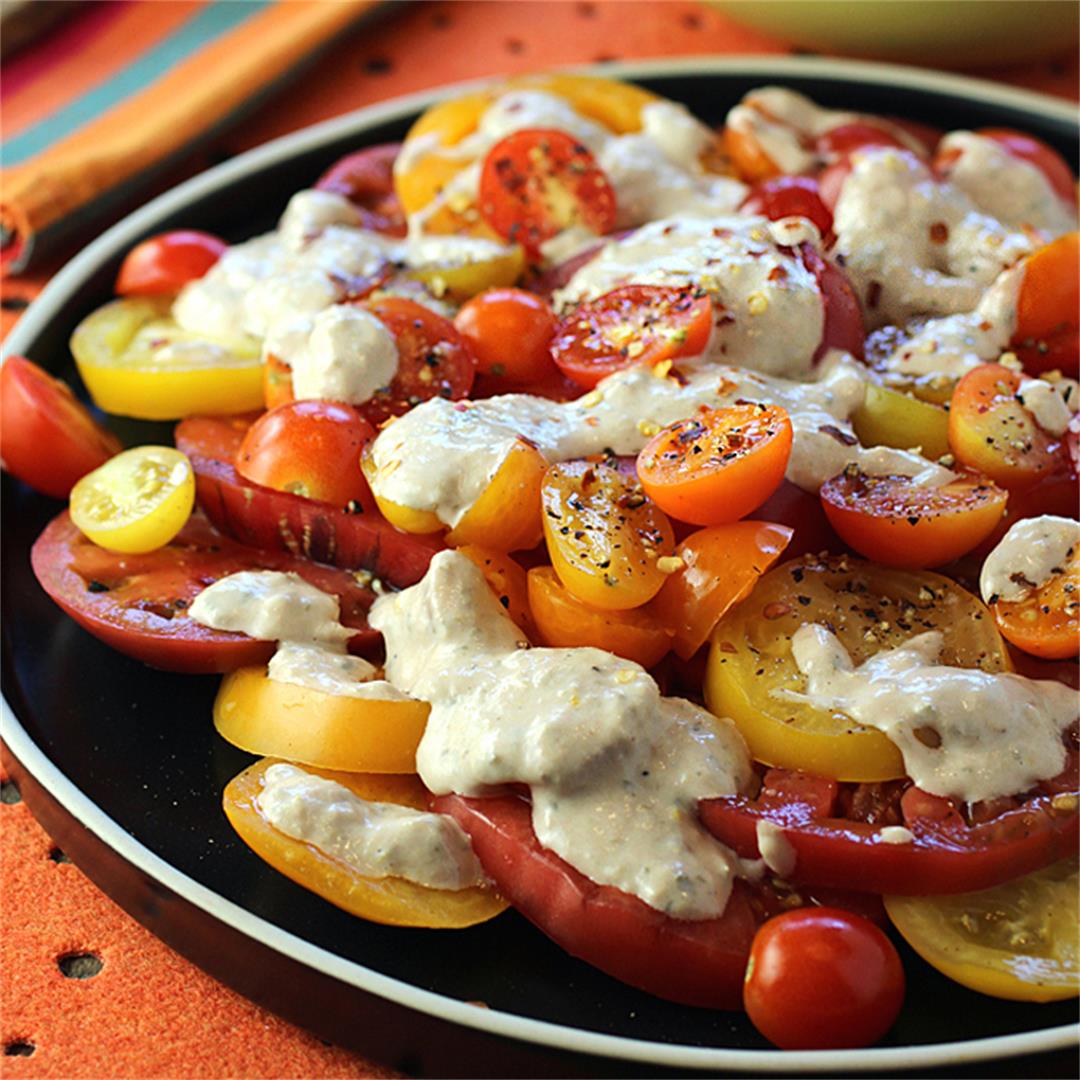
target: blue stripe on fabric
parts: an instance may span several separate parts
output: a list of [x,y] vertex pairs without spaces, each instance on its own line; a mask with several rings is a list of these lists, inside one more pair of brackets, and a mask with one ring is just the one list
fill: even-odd
[[233,29],[271,4],[274,0],[216,0],[194,15],[167,38],[106,81],[0,146],[0,159],[5,167],[16,164],[38,154],[126,99],[135,95],[160,78],[170,69],[225,33]]

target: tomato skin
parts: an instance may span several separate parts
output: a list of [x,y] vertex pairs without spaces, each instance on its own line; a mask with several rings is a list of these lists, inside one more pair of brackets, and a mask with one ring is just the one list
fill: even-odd
[[114,649],[154,667],[185,673],[218,673],[268,661],[276,644],[204,627],[187,617],[183,610],[203,587],[230,573],[248,569],[268,569],[297,572],[315,586],[339,595],[343,622],[358,632],[350,641],[352,651],[370,650],[380,638],[367,624],[366,613],[375,595],[360,585],[351,574],[315,564],[280,551],[261,551],[241,545],[220,533],[197,512],[169,546],[144,555],[118,557],[84,539],[64,511],[45,528],[31,550],[31,562],[36,578],[48,594],[76,623]]
[[23,357],[9,356],[0,369],[0,455],[7,470],[39,492],[57,498],[66,498],[77,481],[123,449],[119,439],[99,425],[66,384]]
[[705,349],[712,331],[712,303],[707,295],[696,295],[693,291],[666,286],[625,285],[585,303],[563,318],[551,343],[553,360],[564,374],[586,389],[591,389],[606,376],[628,367],[701,354]]
[[237,472],[245,479],[279,491],[286,491],[343,508],[353,502],[370,507],[374,505],[367,482],[360,468],[360,453],[377,434],[371,424],[351,406],[313,400],[292,402],[279,406],[260,417],[245,434],[235,458]]
[[394,190],[393,166],[401,148],[401,143],[388,143],[362,149],[342,158],[323,173],[314,186],[318,190],[333,192],[347,198],[362,211],[362,227],[395,236],[404,236],[406,229],[404,213]]
[[817,181],[813,177],[801,176],[779,176],[764,180],[755,185],[738,209],[740,213],[763,215],[773,221],[787,217],[800,216],[808,219],[816,226],[824,238],[832,232],[833,224],[832,214],[822,201]]
[[558,371],[552,359],[550,348],[558,323],[550,307],[541,297],[521,289],[506,287],[486,290],[470,300],[458,311],[453,324],[470,345],[476,360],[478,373],[498,380],[507,388],[521,388],[558,376]]
[[121,296],[152,296],[176,293],[187,283],[203,276],[228,248],[226,242],[211,234],[194,230],[178,230],[157,235],[142,242],[130,251],[122,263],[115,286],[116,293]]
[[765,922],[754,939],[744,990],[744,1003],[749,1017],[759,1031],[782,1049],[828,1049],[866,1046],[878,1040],[893,1025],[903,1002],[906,982],[899,954],[883,932],[870,921],[837,908],[818,907],[787,912]]
[[468,798],[451,794],[434,799],[433,809],[453,816],[468,834],[483,868],[514,907],[566,951],[614,977],[657,996],[684,1004],[721,1009],[739,1009],[742,979],[751,942],[759,919],[749,892],[738,881],[723,916],[717,920],[674,920],[614,887],[595,884],[537,841],[532,825],[530,804],[516,797]]
[[490,150],[482,165],[479,187],[479,207],[484,220],[504,239],[521,244],[531,256],[539,256],[541,243],[567,227],[579,224],[600,235],[608,233],[614,227],[616,215],[615,193],[608,179],[587,148],[566,132],[548,129],[529,129],[516,132],[503,139]]

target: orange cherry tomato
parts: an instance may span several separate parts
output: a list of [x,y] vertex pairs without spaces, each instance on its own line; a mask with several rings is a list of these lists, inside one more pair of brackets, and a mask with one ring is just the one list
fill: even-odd
[[556,316],[543,298],[521,289],[506,287],[485,290],[465,303],[454,319],[454,325],[472,348],[479,373],[504,382],[507,388],[521,388],[556,377],[558,372],[552,359],[550,348],[557,326]]
[[665,360],[701,354],[706,348],[712,329],[712,305],[708,296],[689,289],[664,286],[625,285],[583,304],[561,321],[551,346],[554,361],[565,374],[583,387],[592,388],[603,378],[619,370],[639,364],[655,364]]
[[1023,598],[1013,601],[998,600],[991,605],[998,627],[1008,641],[1031,655],[1050,660],[1062,660],[1075,657],[1080,650],[1080,551],[1075,547],[1070,550],[1065,565],[1055,568],[1049,580]]
[[742,404],[714,410],[703,410],[688,419],[672,424],[653,437],[637,458],[638,476],[647,494],[668,514],[679,520],[701,525],[715,525],[739,520],[769,498],[781,483],[790,456],[793,434],[787,411],[777,406]]
[[1080,372],[1080,242],[1080,232],[1071,232],[1039,249],[1024,261],[1024,273],[1018,298],[1016,327],[1011,344],[1029,375],[1058,369],[1075,377]]
[[185,283],[203,276],[218,260],[227,248],[227,244],[217,236],[194,230],[180,230],[161,234],[143,241],[130,251],[122,263],[114,290],[121,296],[145,296],[177,293]]
[[344,507],[354,502],[364,506],[372,505],[370,490],[360,467],[360,451],[376,436],[373,426],[351,406],[319,401],[297,401],[280,406],[263,415],[246,432],[235,458],[235,466],[240,475],[256,484]]
[[295,400],[290,366],[272,353],[267,353],[263,365],[263,387],[265,406],[268,411]]
[[670,575],[650,606],[659,622],[674,633],[674,651],[683,659],[688,659],[700,649],[724,614],[748,595],[759,578],[783,553],[794,532],[788,526],[758,521],[740,521],[695,531],[679,544],[675,553],[683,565]]
[[522,245],[531,256],[538,256],[541,244],[566,228],[577,225],[603,236],[615,226],[616,197],[608,178],[585,146],[566,132],[548,129],[529,129],[513,133],[492,147],[482,165],[479,189],[479,207],[484,220],[504,239]]
[[648,606],[625,610],[605,610],[592,607],[576,597],[565,587],[551,567],[536,567],[529,571],[527,577],[529,604],[540,641],[550,647],[579,647],[590,646],[606,650],[648,668],[657,664],[669,650],[672,639]]
[[1063,451],[1059,442],[1037,425],[1033,415],[1017,400],[1022,378],[1019,374],[1001,365],[986,364],[969,371],[957,384],[950,403],[948,437],[953,454],[961,464],[984,474],[997,484],[1011,491],[1030,488],[1060,467]]
[[820,494],[825,513],[839,536],[857,552],[887,566],[917,569],[941,566],[969,552],[991,532],[1006,509],[1007,493],[985,478],[966,474],[938,488],[921,485],[904,476],[869,476],[851,467],[822,486]]
[[740,179],[750,183],[755,183],[779,176],[782,170],[764,150],[759,141],[753,134],[726,127],[723,133],[724,149]]
[[489,585],[512,620],[533,641],[537,640],[536,629],[531,612],[525,571],[510,555],[477,545],[466,545],[456,550],[471,560],[482,572]]
[[1057,151],[1035,136],[1009,128],[987,128],[978,130],[977,134],[994,140],[1003,146],[1012,156],[1028,162],[1043,173],[1050,185],[1063,200],[1075,206],[1077,202],[1076,179],[1069,164]]

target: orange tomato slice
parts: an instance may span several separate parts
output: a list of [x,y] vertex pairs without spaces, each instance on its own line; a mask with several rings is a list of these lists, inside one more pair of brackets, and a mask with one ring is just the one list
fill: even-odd
[[492,549],[476,545],[467,545],[458,549],[460,553],[470,559],[482,572],[489,585],[515,624],[533,641],[537,640],[536,628],[532,616],[525,570],[509,555]]
[[1048,581],[1022,598],[1014,601],[998,600],[991,607],[999,629],[1006,639],[1029,654],[1045,659],[1060,660],[1076,656],[1080,650],[1080,551],[1075,547],[1070,550],[1066,565],[1055,569]]
[[1038,374],[1059,368],[1067,374],[1076,376],[1080,358],[1080,239],[1080,232],[1071,232],[1038,250],[1024,261],[1024,274],[1018,298],[1017,319],[1012,345],[1028,374]]

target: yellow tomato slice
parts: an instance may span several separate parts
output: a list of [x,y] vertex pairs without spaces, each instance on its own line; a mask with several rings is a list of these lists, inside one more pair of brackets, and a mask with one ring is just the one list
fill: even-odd
[[430,266],[409,270],[406,276],[423,282],[436,298],[447,297],[456,302],[461,303],[490,288],[510,286],[516,283],[525,270],[525,254],[521,247],[515,245],[504,252],[491,257],[458,264]]
[[[450,929],[463,928],[484,922],[501,913],[508,905],[492,889],[475,887],[456,891],[432,889],[400,878],[371,878],[358,875],[354,870],[310,844],[295,839],[275,829],[260,813],[256,800],[262,786],[262,775],[276,760],[269,758],[257,762],[233,779],[225,789],[223,799],[225,814],[240,837],[256,854],[285,876],[353,915],[386,925]],[[341,784],[360,798],[426,809],[426,793],[421,783],[413,777],[355,774],[312,768],[308,771]]]
[[171,447],[143,446],[123,451],[77,482],[70,493],[70,516],[77,528],[94,543],[108,550],[131,554],[150,552],[167,545],[187,522],[194,504],[195,480],[191,463],[183,453]]
[[948,436],[948,414],[944,408],[903,392],[885,387],[868,384],[862,405],[851,418],[855,432],[864,446],[885,446],[903,449],[920,449],[924,457],[936,460],[950,452]]
[[925,897],[885,897],[889,917],[907,942],[929,963],[955,982],[981,993],[1010,1000],[1049,1002],[1075,997],[1080,991],[1080,958],[1078,954],[1078,859],[1072,857],[1003,885],[973,893]]
[[335,695],[269,678],[264,667],[246,667],[225,675],[215,701],[213,713],[216,730],[224,739],[248,752],[336,770],[372,773],[415,773],[416,749],[423,734],[430,709],[428,702],[385,698],[359,698]]
[[168,301],[151,298],[124,298],[100,307],[77,326],[71,340],[71,349],[83,381],[97,406],[110,413],[152,420],[176,419],[193,414],[235,414],[263,407],[262,370],[259,342],[253,338],[213,339],[181,329],[168,315]]
[[471,560],[482,572],[490,587],[517,627],[525,632],[531,641],[537,641],[536,629],[530,608],[526,572],[509,554],[475,545],[466,545],[457,550]]
[[944,637],[941,663],[963,667],[978,667],[992,672],[1010,670],[1006,648],[987,609],[978,598],[939,574],[891,569],[847,557],[824,559],[810,556],[782,564],[763,576],[747,598],[720,620],[712,638],[705,685],[706,702],[714,713],[731,718],[739,727],[756,759],[767,764],[855,782],[883,781],[905,775],[901,754],[882,732],[854,724],[845,714],[784,697],[785,692],[803,693],[806,683],[791,654],[791,637],[803,623],[827,623],[858,665],[881,649],[896,648],[916,634],[936,628]]

